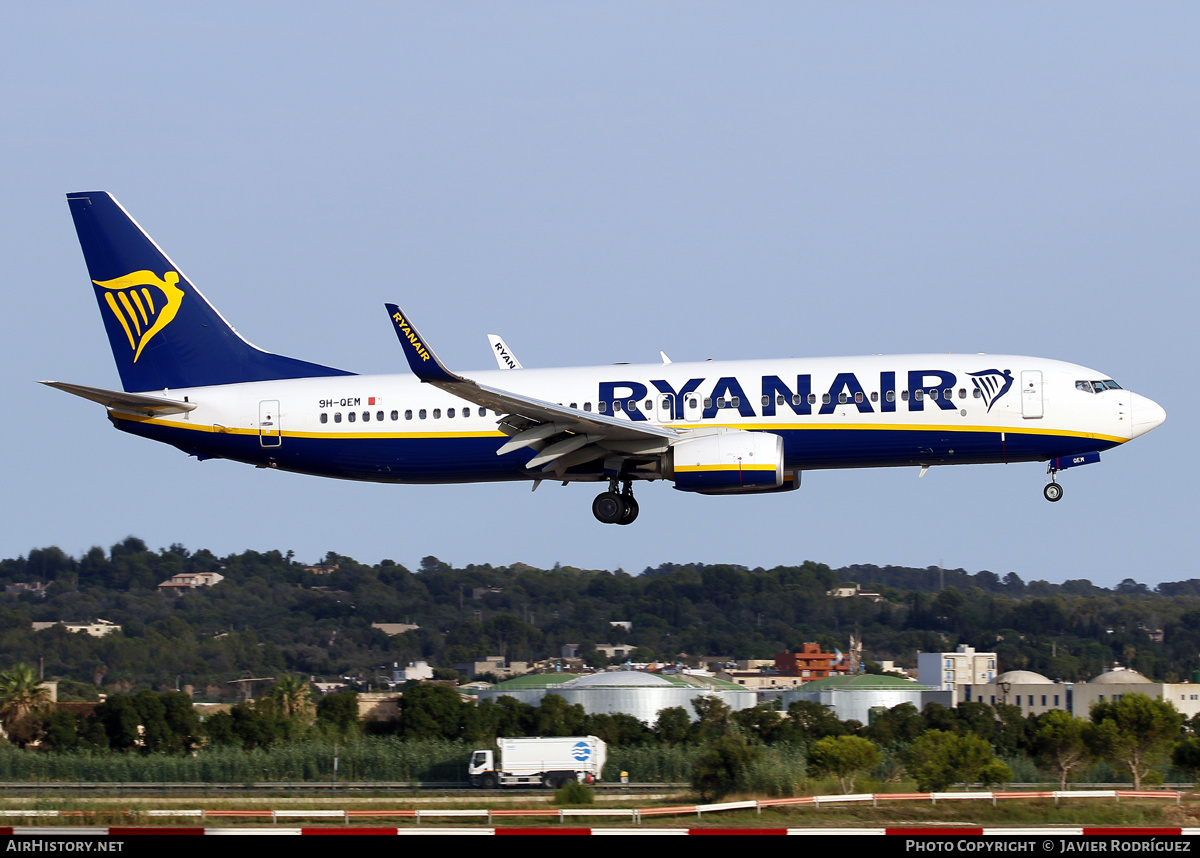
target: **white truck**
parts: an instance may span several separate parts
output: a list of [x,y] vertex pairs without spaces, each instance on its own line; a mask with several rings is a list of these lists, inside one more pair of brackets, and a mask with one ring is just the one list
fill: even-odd
[[537,784],[553,789],[572,781],[590,783],[600,780],[607,754],[606,743],[595,736],[572,737],[497,738],[497,752],[484,749],[473,751],[468,773],[471,786],[492,789],[501,786]]

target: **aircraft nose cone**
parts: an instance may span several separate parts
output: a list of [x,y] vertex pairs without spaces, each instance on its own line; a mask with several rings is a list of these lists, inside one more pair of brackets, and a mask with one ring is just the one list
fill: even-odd
[[1162,424],[1166,417],[1165,409],[1149,398],[1133,393],[1131,399],[1132,423],[1132,437],[1137,437],[1146,433]]

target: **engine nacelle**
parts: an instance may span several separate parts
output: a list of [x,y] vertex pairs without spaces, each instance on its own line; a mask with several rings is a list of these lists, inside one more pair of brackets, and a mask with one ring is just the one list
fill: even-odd
[[[672,446],[669,455],[667,476],[674,479],[675,489],[710,494],[766,492],[784,489],[783,444],[781,436],[771,433],[735,430],[681,441]],[[796,487],[799,482],[798,475],[788,489]]]

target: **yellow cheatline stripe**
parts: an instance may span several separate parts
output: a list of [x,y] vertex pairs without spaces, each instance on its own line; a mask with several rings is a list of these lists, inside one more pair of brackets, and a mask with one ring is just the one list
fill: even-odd
[[[1001,427],[913,425],[803,424],[733,426],[728,424],[699,424],[705,427],[717,425],[723,428],[745,429],[755,431],[788,431],[817,429],[902,430],[933,432],[977,432],[1043,435],[1086,438],[1124,444],[1129,438],[1068,430],[1042,429],[1019,427]],[[283,437],[330,439],[403,438],[415,439],[481,437],[507,437],[501,432],[493,430],[479,431],[431,432],[282,432]],[[201,424],[128,414],[121,412],[112,412],[116,419],[166,426],[194,431],[252,435],[260,434],[258,429],[229,427],[216,428],[211,424]],[[698,424],[663,424],[670,428],[696,428]],[[743,468],[759,467],[745,464]]]
[[141,326],[138,322],[137,315],[130,303],[127,295],[123,292],[118,292],[118,299],[127,312],[139,336],[142,334]]
[[130,294],[133,300],[141,314],[143,322],[143,324],[148,324],[149,318],[142,302],[141,297],[136,290],[132,290]]
[[776,464],[757,465],[719,464],[719,465],[675,466],[674,470],[678,472],[737,471],[772,471],[776,470]]
[[134,338],[121,310],[117,305],[116,301],[111,292],[104,292],[105,299],[127,335],[131,348],[135,348],[135,343]]
[[960,432],[1046,435],[1085,438],[1120,443],[1130,440],[1123,437],[1061,429],[1049,429],[1019,426],[998,426],[915,424],[852,424],[838,423],[834,424],[820,423],[758,424],[711,424],[698,422],[664,424],[671,428],[680,429],[717,427],[753,431],[777,432],[782,431],[827,430],[833,429],[872,431]]

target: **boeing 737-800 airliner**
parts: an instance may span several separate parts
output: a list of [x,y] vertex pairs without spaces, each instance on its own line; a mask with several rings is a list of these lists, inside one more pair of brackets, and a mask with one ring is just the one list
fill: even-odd
[[639,512],[631,488],[636,480],[670,480],[678,490],[708,494],[766,493],[796,489],[803,470],[1048,461],[1045,498],[1061,499],[1058,470],[1099,461],[1099,455],[1162,424],[1166,412],[1152,400],[1123,389],[1104,373],[1056,360],[998,355],[916,355],[677,363],[552,369],[522,368],[499,337],[490,338],[500,369],[465,376],[449,371],[398,306],[386,305],[412,374],[363,375],[264,352],[244,341],[114,199],[103,191],[67,196],[124,390],[120,391],[56,382],[44,383],[104,405],[114,427],[174,446],[200,459],[225,458],[263,467],[336,478],[399,483],[439,483],[512,480],[607,483],[593,503],[593,515],[603,523],[631,524]]

